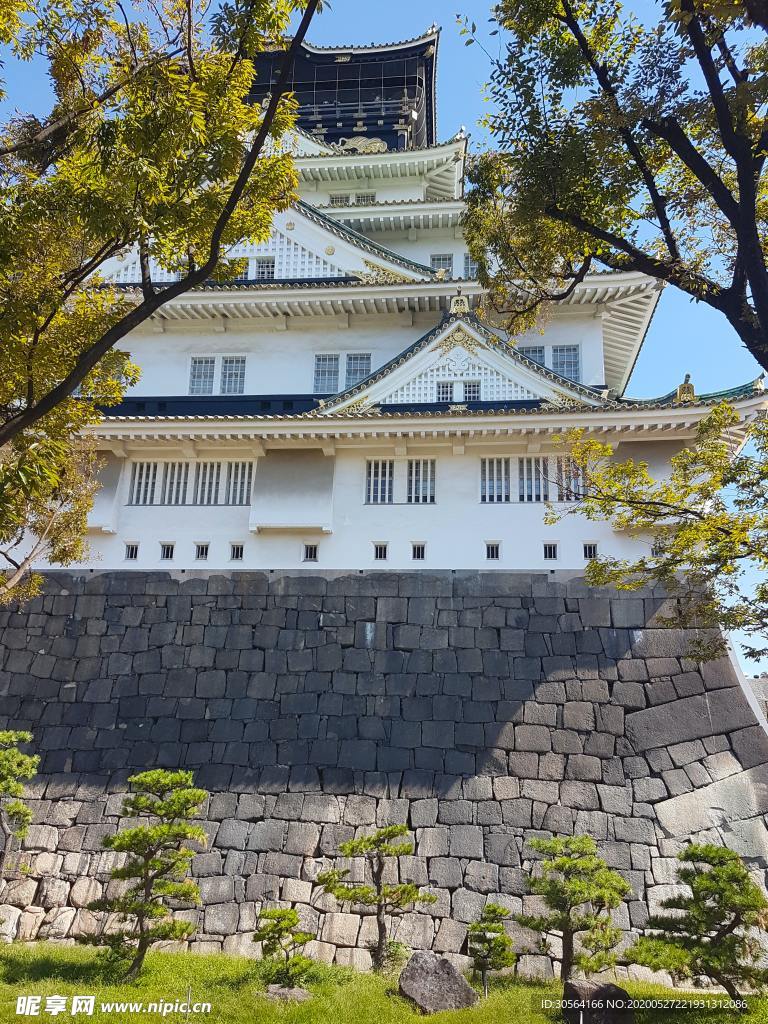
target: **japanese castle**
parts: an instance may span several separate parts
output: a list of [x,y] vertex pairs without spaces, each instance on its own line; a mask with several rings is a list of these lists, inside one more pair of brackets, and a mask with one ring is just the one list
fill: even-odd
[[[655,400],[630,400],[624,394],[660,295],[658,283],[637,273],[594,273],[550,313],[544,330],[514,340],[475,314],[484,296],[461,227],[468,139],[463,130],[443,142],[436,137],[436,68],[440,30],[434,27],[417,39],[385,45],[323,48],[305,43],[294,68],[293,88],[300,103],[299,125],[289,140],[300,180],[300,201],[275,217],[270,242],[236,251],[248,260],[248,273],[228,284],[210,283],[171,301],[125,345],[142,370],[141,381],[92,429],[103,459],[102,484],[91,515],[89,569],[254,570],[486,569],[579,571],[598,553],[631,555],[643,542],[572,514],[555,527],[544,525],[546,504],[576,501],[579,484],[555,439],[569,428],[583,427],[661,472],[670,455],[693,438],[698,421],[721,395],[698,395],[688,383]],[[747,421],[766,405],[760,382],[727,393]],[[258,103],[274,81],[282,54],[263,54],[258,61]],[[126,289],[139,284],[139,265],[130,254],[114,269],[114,280]]]

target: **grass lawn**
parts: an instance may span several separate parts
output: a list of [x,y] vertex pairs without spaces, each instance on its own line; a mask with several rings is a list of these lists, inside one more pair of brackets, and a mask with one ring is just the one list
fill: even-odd
[[[277,1005],[264,998],[255,961],[221,955],[149,954],[143,976],[134,984],[121,985],[104,976],[97,952],[87,949],[42,944],[29,946],[3,946],[0,950],[0,1020],[21,1022],[32,1018],[15,1014],[17,995],[41,996],[38,1021],[88,1021],[89,1014],[70,1015],[72,995],[96,996],[92,1019],[116,1023],[161,1020],[161,1014],[120,1010],[105,1013],[100,1004],[116,1002],[186,1001],[189,990],[193,1000],[211,1003],[211,1013],[168,1013],[165,1020],[197,1024],[414,1024],[425,1019],[395,994],[393,981],[356,973],[347,969],[318,966],[315,978],[308,985],[315,997],[308,1003],[289,1006]],[[494,987],[489,998],[472,1010],[433,1015],[429,1020],[437,1024],[549,1024],[559,1019],[553,1011],[541,1011],[541,999],[558,998],[558,986],[534,985],[509,980]],[[738,1016],[729,1010],[678,1009],[638,1012],[637,1024],[658,1024],[679,1021],[689,1024],[718,1024],[736,1020],[757,1024],[768,1024],[768,999],[752,999],[750,1013]],[[67,996],[67,1009],[55,1016],[46,1011],[46,996]],[[675,998],[668,990],[631,986],[633,996]]]

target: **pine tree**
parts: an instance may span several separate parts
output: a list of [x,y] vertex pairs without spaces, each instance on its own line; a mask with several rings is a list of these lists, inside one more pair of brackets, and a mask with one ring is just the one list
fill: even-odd
[[[517,922],[541,935],[542,948],[548,948],[546,935],[557,934],[562,935],[561,981],[568,981],[575,966],[588,975],[615,963],[615,948],[621,936],[621,931],[612,924],[609,911],[620,905],[630,890],[629,884],[597,855],[595,840],[589,835],[530,840],[531,848],[544,856],[540,876],[531,876],[528,881],[531,893],[542,897],[549,913],[541,915],[514,915]],[[575,952],[575,937],[579,935],[582,952]]]
[[82,941],[97,945],[106,945],[115,961],[130,960],[125,979],[135,979],[140,972],[148,949],[156,942],[187,939],[196,928],[188,922],[174,920],[168,905],[170,901],[192,905],[200,903],[199,887],[185,876],[195,851],[185,845],[189,840],[205,846],[207,835],[201,827],[191,824],[190,819],[198,813],[207,796],[206,790],[193,788],[193,772],[156,769],[131,776],[128,781],[135,791],[124,800],[122,812],[128,818],[150,819],[150,824],[127,828],[105,838],[102,843],[106,849],[127,854],[125,863],[111,871],[112,879],[132,882],[121,895],[92,902],[89,909],[117,914],[123,927],[114,933],[83,937]]
[[678,880],[690,888],[690,893],[670,897],[662,902],[662,908],[675,911],[674,915],[653,915],[646,927],[659,934],[641,937],[628,953],[629,960],[656,970],[665,970],[681,981],[702,974],[724,988],[733,1000],[742,1001],[739,984],[761,989],[768,983],[768,969],[764,966],[765,956],[759,933],[768,929],[768,899],[752,879],[738,854],[725,848],[707,844],[690,844],[679,855]]
[[479,920],[469,925],[468,932],[469,940],[468,945],[469,953],[473,958],[475,972],[479,973],[482,980],[484,995],[488,997],[488,972],[501,970],[516,963],[517,957],[512,948],[512,939],[505,933],[504,922],[510,916],[510,912],[497,904],[487,904],[483,910]]
[[39,756],[24,754],[19,748],[20,744],[30,743],[33,737],[31,733],[24,731],[0,731],[0,830],[4,838],[2,853],[0,857],[0,881],[5,879],[9,858],[13,848],[14,840],[20,841],[27,833],[32,817],[31,811],[23,800],[24,782],[35,776],[40,760]]
[[334,869],[321,873],[317,878],[324,891],[343,903],[359,904],[375,908],[377,927],[377,940],[372,950],[373,966],[376,971],[381,972],[386,968],[389,939],[387,918],[405,913],[407,909],[417,904],[430,904],[435,902],[436,896],[421,893],[418,886],[408,883],[393,885],[384,882],[384,874],[387,860],[413,854],[413,846],[411,842],[397,843],[393,841],[409,834],[407,825],[392,825],[365,836],[341,844],[339,849],[343,857],[364,857],[370,869],[373,885],[355,884],[343,881],[348,872]]
[[268,909],[261,912],[253,938],[253,942],[261,942],[264,960],[271,961],[269,976],[271,982],[293,988],[301,982],[312,965],[312,960],[303,955],[303,948],[315,937],[310,933],[301,931],[298,911],[294,909]]

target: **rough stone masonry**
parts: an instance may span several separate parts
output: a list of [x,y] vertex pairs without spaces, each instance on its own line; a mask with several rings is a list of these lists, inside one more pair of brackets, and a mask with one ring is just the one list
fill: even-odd
[[[434,949],[464,965],[466,929],[489,899],[518,911],[537,902],[526,894],[527,839],[535,835],[591,833],[604,855],[631,883],[633,895],[617,916],[627,933],[642,927],[652,909],[674,889],[677,850],[693,834],[736,848],[761,876],[768,865],[768,737],[756,719],[730,660],[700,666],[686,659],[687,634],[658,624],[673,604],[648,592],[624,595],[547,575],[445,572],[291,577],[252,573],[202,576],[128,573],[48,576],[44,595],[23,608],[0,611],[0,727],[30,729],[42,770],[32,785],[34,821],[24,845],[29,872],[5,885],[0,912],[5,937],[66,939],[104,926],[86,905],[109,887],[116,856],[101,849],[104,836],[117,830],[128,775],[150,767],[187,767],[211,794],[203,821],[211,843],[191,864],[204,898],[201,910],[182,912],[199,924],[193,950],[254,952],[250,940],[260,909],[266,902],[298,906],[303,924],[319,936],[308,952],[324,960],[366,967],[374,922],[319,894],[312,882],[347,838],[389,823],[408,823],[416,852],[400,861],[400,878],[429,888],[437,902],[400,920],[395,937],[415,949]],[[549,975],[551,960],[531,953],[522,958],[522,971]],[[519,946],[532,939],[518,930]]]

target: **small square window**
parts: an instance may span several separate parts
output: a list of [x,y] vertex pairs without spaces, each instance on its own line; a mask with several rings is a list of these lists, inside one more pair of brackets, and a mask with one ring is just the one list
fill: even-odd
[[207,560],[209,552],[209,543],[196,543],[196,560]]
[[464,402],[477,402],[481,400],[481,385],[479,381],[464,382]]
[[545,346],[518,346],[517,350],[519,354],[524,356],[530,360],[543,366],[545,362]]
[[584,543],[583,548],[584,560],[592,560],[598,557],[598,547],[596,543]]
[[222,358],[220,388],[221,394],[243,394],[245,382],[246,356],[232,356]]
[[213,389],[215,370],[215,357],[193,357],[191,361],[189,391],[190,395],[209,395],[213,393]]
[[453,401],[453,393],[454,387],[453,382],[438,382],[436,386],[436,401],[439,403],[449,403]]
[[388,554],[388,543],[382,542],[376,542],[374,545],[374,560],[381,561],[387,560]]
[[500,560],[500,544],[497,542],[486,542],[486,560]]
[[139,547],[138,543],[126,543],[125,548],[125,560],[137,560],[138,558]]
[[544,560],[556,560],[558,557],[558,548],[557,544],[545,543],[543,546],[543,554]]
[[416,561],[421,561],[425,560],[426,554],[426,544],[422,542],[416,542],[412,544],[412,559]]
[[260,257],[255,260],[255,279],[259,281],[275,280],[275,269],[276,263],[274,257]]
[[314,394],[323,394],[336,393],[339,388],[339,354],[317,354],[315,357]]
[[318,556],[319,546],[316,544],[304,544],[304,551],[303,560],[306,562],[318,562]]
[[176,543],[164,542],[161,545],[161,560],[171,560],[174,558],[175,544]]
[[346,355],[346,379],[345,383],[347,388],[351,387],[363,380],[371,374],[371,353],[351,353]]
[[230,556],[231,560],[236,561],[243,560],[244,552],[244,545],[241,543],[232,543],[230,546]]

